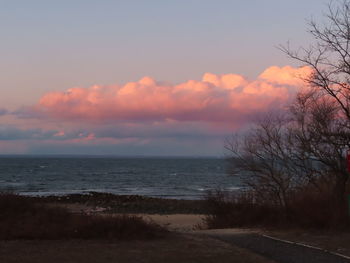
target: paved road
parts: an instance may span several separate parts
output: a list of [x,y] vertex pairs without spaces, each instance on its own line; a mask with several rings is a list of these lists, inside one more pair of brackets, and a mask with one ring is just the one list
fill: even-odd
[[349,263],[350,260],[324,251],[295,244],[288,243],[272,239],[258,234],[252,233],[237,233],[235,234],[205,234],[212,237],[234,244],[234,245],[248,249],[280,263]]

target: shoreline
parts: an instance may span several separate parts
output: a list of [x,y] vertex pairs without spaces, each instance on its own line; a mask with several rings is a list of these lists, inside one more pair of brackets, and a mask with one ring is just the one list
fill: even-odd
[[18,195],[37,203],[45,204],[45,206],[63,208],[74,214],[93,215],[105,215],[112,216],[117,215],[129,215],[143,218],[146,222],[155,223],[172,231],[186,233],[200,229],[203,225],[204,219],[207,214],[206,204],[204,199],[200,200],[193,200],[173,199],[152,197],[137,195],[117,195],[109,193],[95,192],[80,194],[72,194],[56,196],[57,195],[45,196],[36,196]]
[[88,192],[90,193],[78,194],[70,194],[57,196],[53,195],[47,196],[32,196],[17,194],[39,202],[47,203],[54,205],[64,206],[71,210],[78,213],[80,212],[84,213],[87,211],[90,213],[96,213],[117,214],[121,213],[142,214],[208,214],[207,210],[205,207],[205,199],[194,200],[161,198],[157,197],[151,197],[139,195],[119,195],[101,192]]
[[[97,191],[93,190],[89,191],[81,190],[75,190],[77,191],[71,190],[73,191],[61,192],[28,192],[22,191],[24,192],[9,191],[9,193],[17,194],[18,195],[28,197],[36,197],[40,198],[53,197],[64,197],[74,195],[80,195],[103,194],[108,194],[118,196],[139,196],[147,198],[163,199],[170,200],[176,200],[195,201],[199,201],[204,199],[205,193],[209,191],[203,191],[203,195],[194,195],[196,194],[190,195],[144,195],[135,193],[129,194],[118,193],[111,191]],[[3,192],[7,193],[7,191]]]

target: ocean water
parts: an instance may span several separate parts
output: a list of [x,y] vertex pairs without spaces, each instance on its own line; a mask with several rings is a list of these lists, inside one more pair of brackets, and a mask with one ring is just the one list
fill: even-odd
[[87,193],[91,191],[131,195],[135,194],[154,197],[184,199],[200,199],[209,190],[221,189],[227,191],[234,191],[240,188],[240,180],[227,174],[227,163],[224,159],[214,158],[141,158],[61,157],[0,157],[0,191],[9,191],[26,195],[60,195],[74,193]]

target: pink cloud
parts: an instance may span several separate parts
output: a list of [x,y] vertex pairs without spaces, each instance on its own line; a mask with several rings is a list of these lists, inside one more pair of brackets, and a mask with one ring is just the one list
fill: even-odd
[[106,120],[127,121],[141,120],[162,121],[166,120],[187,121],[226,122],[241,120],[260,112],[281,107],[293,98],[296,91],[304,84],[300,78],[311,73],[311,69],[306,67],[300,68],[294,68],[287,66],[282,68],[273,66],[267,69],[255,80],[249,80],[240,75],[234,74],[217,75],[207,72],[200,81],[192,80],[175,85],[160,83],[149,77],[145,77],[136,82],[131,82],[121,85],[101,86],[97,85],[87,88],[76,87],[63,92],[51,92],[44,95],[33,109],[38,114],[55,118],[67,120],[77,119],[91,121],[102,121]]

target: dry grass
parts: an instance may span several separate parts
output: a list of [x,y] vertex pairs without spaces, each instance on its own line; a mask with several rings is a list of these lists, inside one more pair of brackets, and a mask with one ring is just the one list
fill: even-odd
[[124,215],[116,216],[106,216],[90,215],[74,214],[63,208],[57,207],[50,207],[44,204],[33,201],[33,199],[12,194],[0,194],[0,239],[70,239],[74,238],[85,239],[137,239],[152,238],[163,235],[167,232],[164,228],[153,223],[144,221],[141,217]]
[[279,221],[281,217],[280,212],[275,207],[269,206],[266,204],[257,204],[249,194],[235,195],[231,195],[219,191],[214,193],[209,193],[206,197],[207,207],[209,214],[203,219],[209,229],[239,227],[252,227],[272,225]]
[[346,207],[338,208],[333,204],[329,196],[317,194],[311,191],[299,191],[290,198],[288,210],[268,201],[260,202],[250,193],[246,193],[231,195],[221,192],[209,193],[206,198],[207,208],[209,213],[204,220],[208,228],[252,227],[256,227],[291,228],[295,227],[307,229],[341,229],[345,230],[350,228],[350,221],[348,217]]

